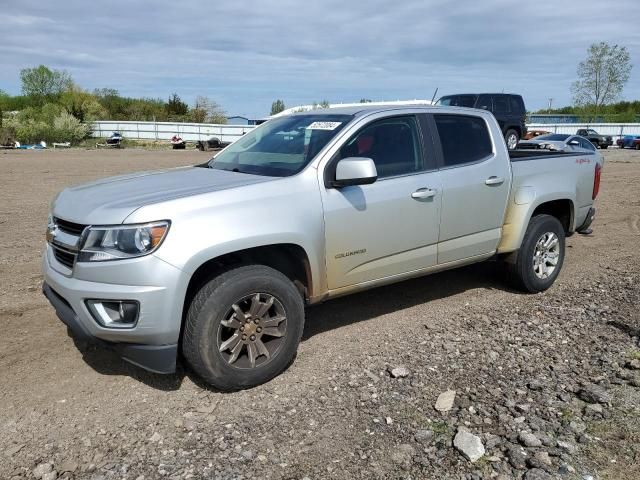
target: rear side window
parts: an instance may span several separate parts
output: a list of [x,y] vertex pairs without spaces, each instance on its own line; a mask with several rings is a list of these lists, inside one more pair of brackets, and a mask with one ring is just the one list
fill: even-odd
[[524,102],[522,101],[521,97],[517,96],[512,96],[508,97],[510,98],[511,109],[513,113],[519,113],[523,114],[525,110],[524,106]]
[[490,95],[480,95],[478,98],[475,108],[482,109],[490,111],[493,111],[492,99]]
[[436,114],[434,117],[442,149],[444,166],[449,167],[479,161],[492,154],[492,143],[486,122],[482,118],[473,116]]
[[495,96],[493,99],[493,113],[510,113],[510,106],[508,100],[506,96]]

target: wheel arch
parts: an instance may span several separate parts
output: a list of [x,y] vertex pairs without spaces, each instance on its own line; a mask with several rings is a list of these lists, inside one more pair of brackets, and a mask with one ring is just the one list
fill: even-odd
[[268,266],[282,273],[292,281],[307,303],[313,288],[313,276],[308,255],[304,248],[299,245],[291,243],[280,243],[259,246],[228,252],[203,261],[194,271],[190,277],[184,298],[182,317],[183,322],[191,301],[199,289],[208,281],[216,275],[233,267],[252,264]]
[[544,197],[538,198],[530,203],[512,205],[507,214],[507,218],[503,230],[503,235],[498,248],[498,254],[507,254],[517,251],[521,245],[529,223],[534,216],[542,214],[548,214],[558,219],[563,226],[566,235],[569,236],[575,231],[575,208],[574,201],[566,196],[561,196],[557,197]]

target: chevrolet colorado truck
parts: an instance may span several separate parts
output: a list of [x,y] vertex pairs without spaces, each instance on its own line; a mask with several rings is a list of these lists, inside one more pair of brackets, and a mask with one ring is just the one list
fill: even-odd
[[250,132],[201,165],[113,177],[65,189],[52,201],[43,260],[43,292],[73,335],[112,348],[125,360],[154,372],[174,373],[178,356],[209,384],[224,391],[251,387],[275,377],[293,361],[303,330],[306,306],[353,292],[490,259],[503,260],[515,285],[527,292],[540,292],[552,286],[564,262],[566,235],[590,228],[603,160],[596,152],[567,153],[508,151],[498,122],[489,111],[454,107],[363,107],[310,111],[272,119]]

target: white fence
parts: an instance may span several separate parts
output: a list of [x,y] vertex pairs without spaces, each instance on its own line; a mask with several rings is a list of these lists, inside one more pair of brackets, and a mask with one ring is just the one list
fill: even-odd
[[108,137],[115,131],[120,133],[124,138],[156,140],[170,140],[174,135],[178,135],[187,141],[205,140],[211,137],[216,137],[222,142],[233,142],[256,126],[250,125],[204,124],[196,123],[147,122],[129,121],[96,121],[91,124],[93,137],[103,138]]
[[612,136],[614,140],[625,135],[640,135],[640,123],[626,123],[622,124],[602,123],[593,123],[589,124],[571,123],[546,124],[541,123],[526,124],[529,130],[542,130],[554,133],[567,134],[576,134],[578,129],[593,129],[602,135]]
[[[92,123],[93,137],[109,137],[113,131],[119,132],[126,138],[136,139],[169,140],[176,134],[188,141],[206,140],[211,137],[216,137],[222,142],[233,142],[256,126],[250,125],[235,125],[184,123],[155,122],[117,121],[98,121]],[[531,130],[543,130],[555,133],[575,134],[578,129],[588,128],[595,129],[598,133],[611,136],[615,139],[631,134],[640,135],[640,123],[625,123],[621,124],[601,123],[586,124],[572,123],[547,124],[541,123],[533,123],[526,126]]]

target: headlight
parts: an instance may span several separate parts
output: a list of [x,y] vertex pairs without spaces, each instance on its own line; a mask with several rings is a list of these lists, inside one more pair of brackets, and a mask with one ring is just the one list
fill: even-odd
[[151,223],[138,225],[100,226],[90,227],[86,231],[80,252],[77,259],[78,262],[86,262],[105,261],[140,257],[151,253],[159,247],[165,237],[170,225],[169,221],[160,221]]

